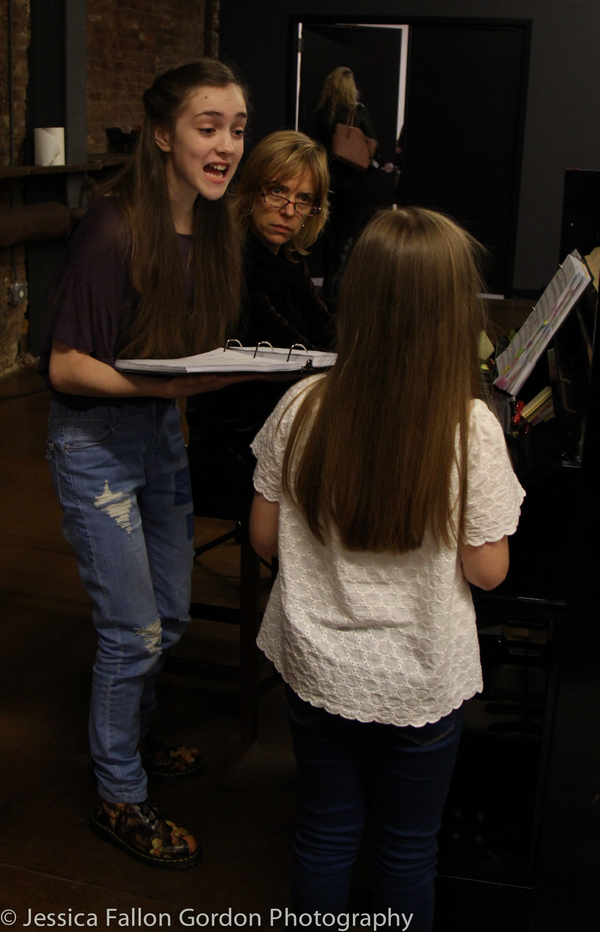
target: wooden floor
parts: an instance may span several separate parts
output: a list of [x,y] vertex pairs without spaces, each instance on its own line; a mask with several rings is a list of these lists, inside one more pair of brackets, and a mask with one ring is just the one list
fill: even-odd
[[[3,439],[0,467],[0,599],[2,642],[0,657],[0,921],[8,926],[15,912],[14,928],[37,927],[32,916],[65,913],[64,924],[75,925],[75,913],[85,914],[77,921],[102,928],[158,926],[163,913],[162,928],[189,928],[196,914],[260,914],[262,928],[271,928],[270,911],[289,907],[289,868],[296,807],[295,771],[279,685],[266,689],[261,699],[259,740],[250,748],[239,741],[236,688],[165,675],[159,680],[155,730],[173,742],[187,742],[201,747],[209,763],[205,775],[182,786],[155,785],[151,796],[172,820],[189,828],[202,842],[205,858],[199,868],[175,874],[146,868],[91,834],[86,823],[94,792],[88,769],[87,715],[95,641],[88,599],[78,578],[74,558],[59,531],[60,509],[52,491],[45,461],[45,424],[50,398],[34,371],[26,370],[0,384],[0,435]],[[194,595],[197,600],[236,604],[238,549],[232,544],[204,556],[194,570]],[[190,654],[235,663],[237,646],[235,627],[194,622],[179,649]],[[223,525],[205,522],[197,525],[198,542],[217,536]],[[367,857],[356,868],[356,891],[368,886],[370,866]],[[439,932],[451,930],[451,920],[439,920]],[[484,927],[461,927],[462,932],[488,932]],[[116,918],[108,925],[107,910]]]

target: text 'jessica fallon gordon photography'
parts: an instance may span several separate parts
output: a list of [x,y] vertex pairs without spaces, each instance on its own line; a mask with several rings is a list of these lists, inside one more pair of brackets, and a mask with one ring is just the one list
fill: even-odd
[[231,927],[235,928],[252,927],[321,929],[336,928],[343,932],[353,929],[370,929],[374,932],[384,929],[408,932],[413,918],[412,914],[397,913],[388,909],[386,913],[373,913],[357,912],[340,914],[316,912],[294,913],[288,909],[272,908],[266,917],[258,913],[234,913],[231,908],[223,912],[200,912],[192,908],[184,908],[175,916],[165,912],[154,913],[135,908],[125,911],[109,908],[101,912],[78,912],[70,908],[61,912],[45,912],[28,909],[25,916],[18,917],[14,910],[4,909],[0,914],[0,923],[5,926],[14,926],[21,917],[21,928],[58,927],[170,928],[174,921],[183,927],[198,928]]

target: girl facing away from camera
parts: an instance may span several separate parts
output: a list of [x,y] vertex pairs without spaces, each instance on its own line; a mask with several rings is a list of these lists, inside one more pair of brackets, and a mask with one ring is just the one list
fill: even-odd
[[133,159],[107,193],[89,208],[69,245],[51,301],[40,368],[53,391],[49,424],[48,454],[54,485],[63,510],[62,530],[77,555],[79,573],[91,599],[99,643],[93,674],[89,735],[99,794],[91,815],[91,829],[146,865],[176,870],[196,865],[201,852],[192,833],[171,823],[147,798],[147,776],[177,781],[201,772],[204,763],[196,748],[169,748],[149,730],[149,717],[155,705],[154,684],[168,651],[181,637],[189,617],[194,522],[190,481],[176,398],[220,388],[238,380],[203,375],[166,379],[124,374],[114,368],[118,357],[175,358],[216,348],[237,326],[242,275],[239,237],[226,192],[242,154],[247,110],[244,90],[234,73],[218,61],[206,59],[165,72],[142,97],[146,116]]
[[292,387],[252,444],[257,460],[251,534],[258,554],[279,556],[280,569],[263,622],[258,643],[283,676],[300,786],[300,817],[294,848],[292,903],[295,912],[343,914],[347,906],[351,870],[360,846],[367,802],[371,807],[376,865],[374,911],[411,916],[410,932],[427,932],[432,928],[438,831],[461,732],[463,702],[482,689],[477,632],[469,583],[490,590],[503,581],[508,569],[507,536],[516,531],[523,493],[509,462],[502,429],[482,398],[476,338],[482,327],[481,284],[475,259],[479,245],[450,219],[428,210],[409,208],[377,214],[357,242],[343,282],[338,312],[339,354],[333,370]]

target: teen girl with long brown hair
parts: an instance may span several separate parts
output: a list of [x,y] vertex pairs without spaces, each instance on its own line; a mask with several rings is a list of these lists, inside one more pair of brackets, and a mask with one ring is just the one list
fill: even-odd
[[279,554],[280,568],[258,641],[283,676],[300,782],[300,823],[294,847],[293,911],[312,914],[316,925],[345,926],[344,918],[321,921],[317,913],[343,914],[347,905],[351,869],[360,845],[367,799],[371,801],[376,865],[374,911],[406,916],[411,932],[429,932],[433,918],[436,839],[460,735],[463,702],[482,688],[476,624],[468,582],[489,590],[500,583],[508,570],[507,536],[516,530],[523,493],[509,463],[501,427],[480,396],[477,336],[482,324],[474,240],[448,218],[428,210],[410,208],[378,214],[358,240],[343,281],[338,312],[339,349],[333,370],[291,388],[252,445],[258,460],[250,534],[259,554]]
[[236,380],[207,376],[163,379],[122,374],[114,368],[117,357],[177,357],[214,349],[235,326],[239,312],[241,268],[239,240],[226,191],[242,155],[246,111],[245,92],[229,67],[209,59],[179,67],[159,76],[143,98],[145,118],[133,160],[106,195],[90,206],[70,244],[51,301],[41,367],[54,390],[49,423],[48,454],[55,488],[63,509],[62,531],[76,553],[80,575],[93,602],[93,616],[98,635],[90,714],[90,741],[99,794],[91,816],[91,829],[149,866],[180,869],[196,865],[201,854],[194,836],[170,822],[147,799],[147,774],[177,780],[201,771],[203,762],[195,748],[169,749],[149,731],[149,718],[154,706],[154,683],[169,648],[179,640],[188,620],[194,527],[191,490],[176,398],[219,388]]

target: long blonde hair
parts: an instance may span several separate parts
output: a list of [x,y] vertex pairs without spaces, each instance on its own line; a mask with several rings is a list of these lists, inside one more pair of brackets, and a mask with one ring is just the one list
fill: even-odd
[[355,108],[359,99],[359,93],[355,84],[353,72],[348,67],[340,66],[330,73],[325,80],[318,108],[327,110],[328,118],[331,122],[337,110],[342,107],[346,107],[351,110]]
[[298,175],[309,172],[314,186],[313,205],[322,209],[315,216],[306,218],[304,225],[290,242],[285,244],[286,255],[291,259],[294,251],[305,256],[310,246],[315,242],[326,223],[328,215],[328,201],[329,175],[326,150],[319,143],[302,133],[290,130],[281,130],[273,133],[262,139],[253,149],[240,175],[235,198],[235,206],[240,226],[245,234],[251,226],[251,215],[259,190],[283,183]]
[[191,94],[201,87],[225,87],[234,84],[244,91],[239,79],[229,67],[214,59],[203,59],[168,71],[159,76],[143,96],[145,118],[132,161],[109,188],[122,212],[127,247],[131,257],[130,272],[132,284],[141,297],[132,322],[127,345],[119,349],[119,356],[162,357],[181,357],[218,347],[235,328],[239,315],[242,274],[240,235],[234,220],[229,192],[214,202],[198,196],[194,205],[193,254],[194,305],[191,314],[186,301],[186,275],[182,265],[169,197],[166,173],[166,156],[154,140],[154,128],[160,126],[172,131]]
[[[338,310],[338,359],[333,369],[308,390],[293,423],[284,459],[283,488],[302,511],[313,534],[324,544],[333,525],[347,550],[401,553],[420,548],[428,531],[437,543],[449,546],[464,533],[464,503],[466,499],[468,426],[471,401],[482,392],[476,338],[483,325],[482,287],[475,256],[484,249],[465,231],[443,215],[419,207],[379,213],[366,228],[353,250],[342,285]],[[458,504],[451,499],[451,483],[454,466],[458,466]]]

